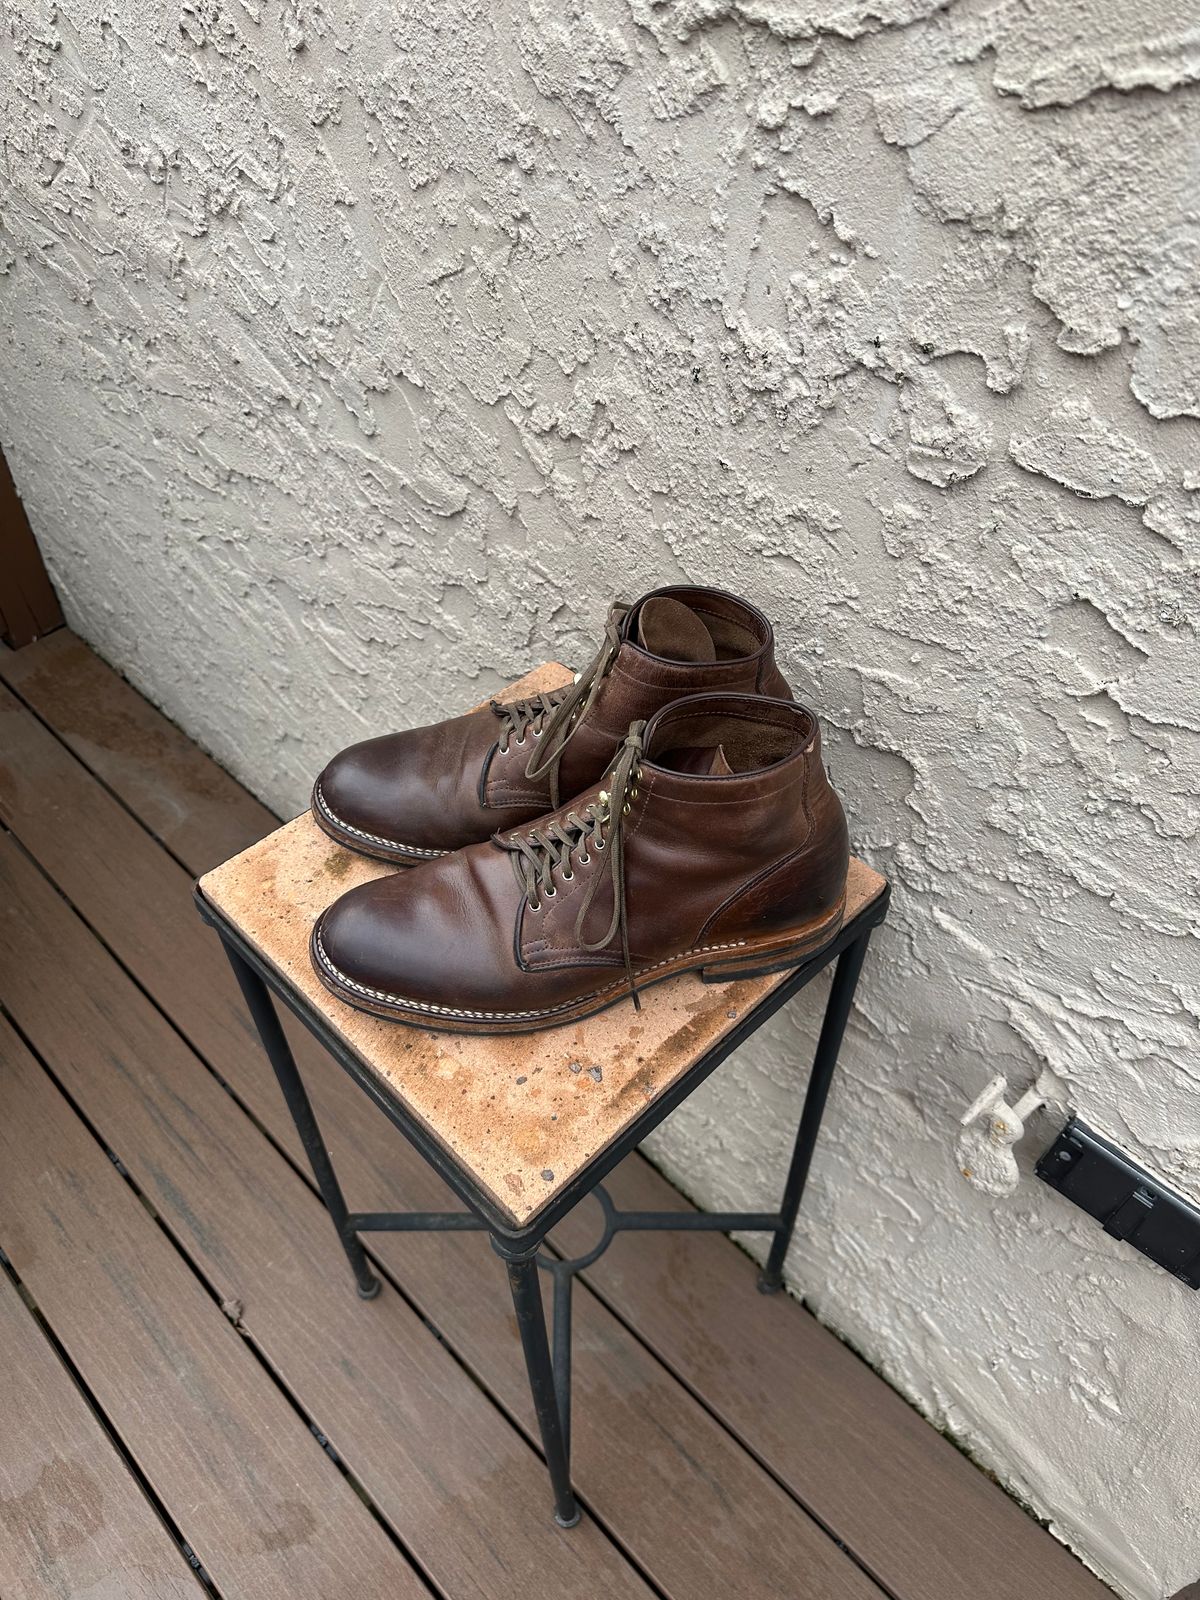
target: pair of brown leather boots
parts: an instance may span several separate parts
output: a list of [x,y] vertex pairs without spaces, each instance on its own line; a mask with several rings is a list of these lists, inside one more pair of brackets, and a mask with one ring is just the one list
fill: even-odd
[[713,982],[795,966],[838,932],[843,912],[849,846],[843,812],[822,765],[817,719],[795,702],[775,663],[771,625],[755,607],[722,591],[674,586],[612,608],[598,655],[568,688],[352,746],[335,757],[316,782],[311,806],[319,826],[345,847],[412,868],[351,890],[325,912],[314,930],[310,955],[326,987],[352,1006],[416,1026],[462,1032],[517,1033],[576,1021],[677,972],[695,969]]

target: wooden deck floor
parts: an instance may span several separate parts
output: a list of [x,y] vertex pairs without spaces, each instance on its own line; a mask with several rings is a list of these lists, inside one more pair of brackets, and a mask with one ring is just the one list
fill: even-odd
[[[260,1600],[530,1599],[819,1600],[1103,1599],[1109,1592],[793,1301],[757,1295],[752,1265],[729,1241],[710,1235],[620,1237],[577,1287],[574,1450],[584,1521],[569,1533],[554,1527],[502,1270],[479,1235],[376,1236],[370,1246],[386,1285],[376,1302],[360,1303],[219,949],[190,904],[191,879],[273,827],[277,821],[64,629],[0,662],[0,1399],[0,1594],[7,1600],[215,1595]],[[443,1207],[441,1186],[345,1076],[304,1038],[293,1041],[354,1208]],[[685,1204],[639,1156],[611,1184],[618,1201],[652,1208]],[[581,1244],[595,1220],[583,1209],[563,1243]]]

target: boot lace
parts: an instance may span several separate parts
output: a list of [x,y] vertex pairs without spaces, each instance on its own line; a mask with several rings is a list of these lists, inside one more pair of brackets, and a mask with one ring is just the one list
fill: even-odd
[[524,771],[531,781],[549,775],[551,808],[560,806],[559,770],[566,747],[594,704],[604,681],[620,650],[622,625],[631,607],[620,601],[612,606],[606,623],[604,640],[596,656],[566,689],[545,693],[507,705],[492,700],[491,707],[504,721],[499,748],[506,753],[510,742],[523,746],[528,731],[537,743]]
[[506,754],[511,742],[519,747],[526,745],[528,733],[536,739],[541,737],[546,720],[555,710],[567,691],[560,690],[541,693],[533,697],[508,703],[491,700],[490,707],[501,718],[503,725],[499,741],[499,751]]
[[[497,838],[509,852],[516,879],[527,899],[531,911],[539,912],[543,901],[557,897],[556,871],[562,883],[573,881],[575,863],[587,864],[594,853],[608,852],[605,868],[594,876],[581,900],[573,931],[582,949],[595,952],[607,947],[619,931],[626,974],[635,1006],[640,1009],[629,950],[624,865],[624,820],[636,795],[645,721],[634,722],[620,750],[608,783],[586,807],[523,834]],[[583,939],[583,924],[600,884],[606,880],[612,887],[613,908],[608,927],[595,942]]]

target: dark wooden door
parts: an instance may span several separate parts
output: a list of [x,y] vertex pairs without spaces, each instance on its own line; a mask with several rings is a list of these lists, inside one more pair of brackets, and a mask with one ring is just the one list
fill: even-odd
[[0,454],[0,638],[12,648],[18,648],[62,625],[62,613],[6,462]]

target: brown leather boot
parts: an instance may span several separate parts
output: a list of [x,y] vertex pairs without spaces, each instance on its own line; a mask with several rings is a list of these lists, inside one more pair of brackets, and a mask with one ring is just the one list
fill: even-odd
[[510,831],[407,873],[392,875],[352,889],[325,912],[314,929],[311,952],[317,974],[332,992],[353,1006],[417,1026],[463,1032],[516,1033],[576,1021],[668,976],[691,968],[720,981],[795,965],[834,936],[841,924],[848,859],[846,819],[821,762],[818,724],[811,712],[789,701],[744,695],[709,694],[683,699],[632,726],[605,781],[531,827]]
[[772,627],[754,606],[718,590],[677,587],[654,591],[633,605],[613,605],[598,655],[569,688],[505,706],[495,702],[479,711],[423,728],[381,736],[344,749],[322,772],[313,790],[312,811],[319,825],[343,846],[395,863],[418,864],[536,818],[600,779],[633,720],[644,719],[683,694],[719,690],[792,697],[775,664]]

